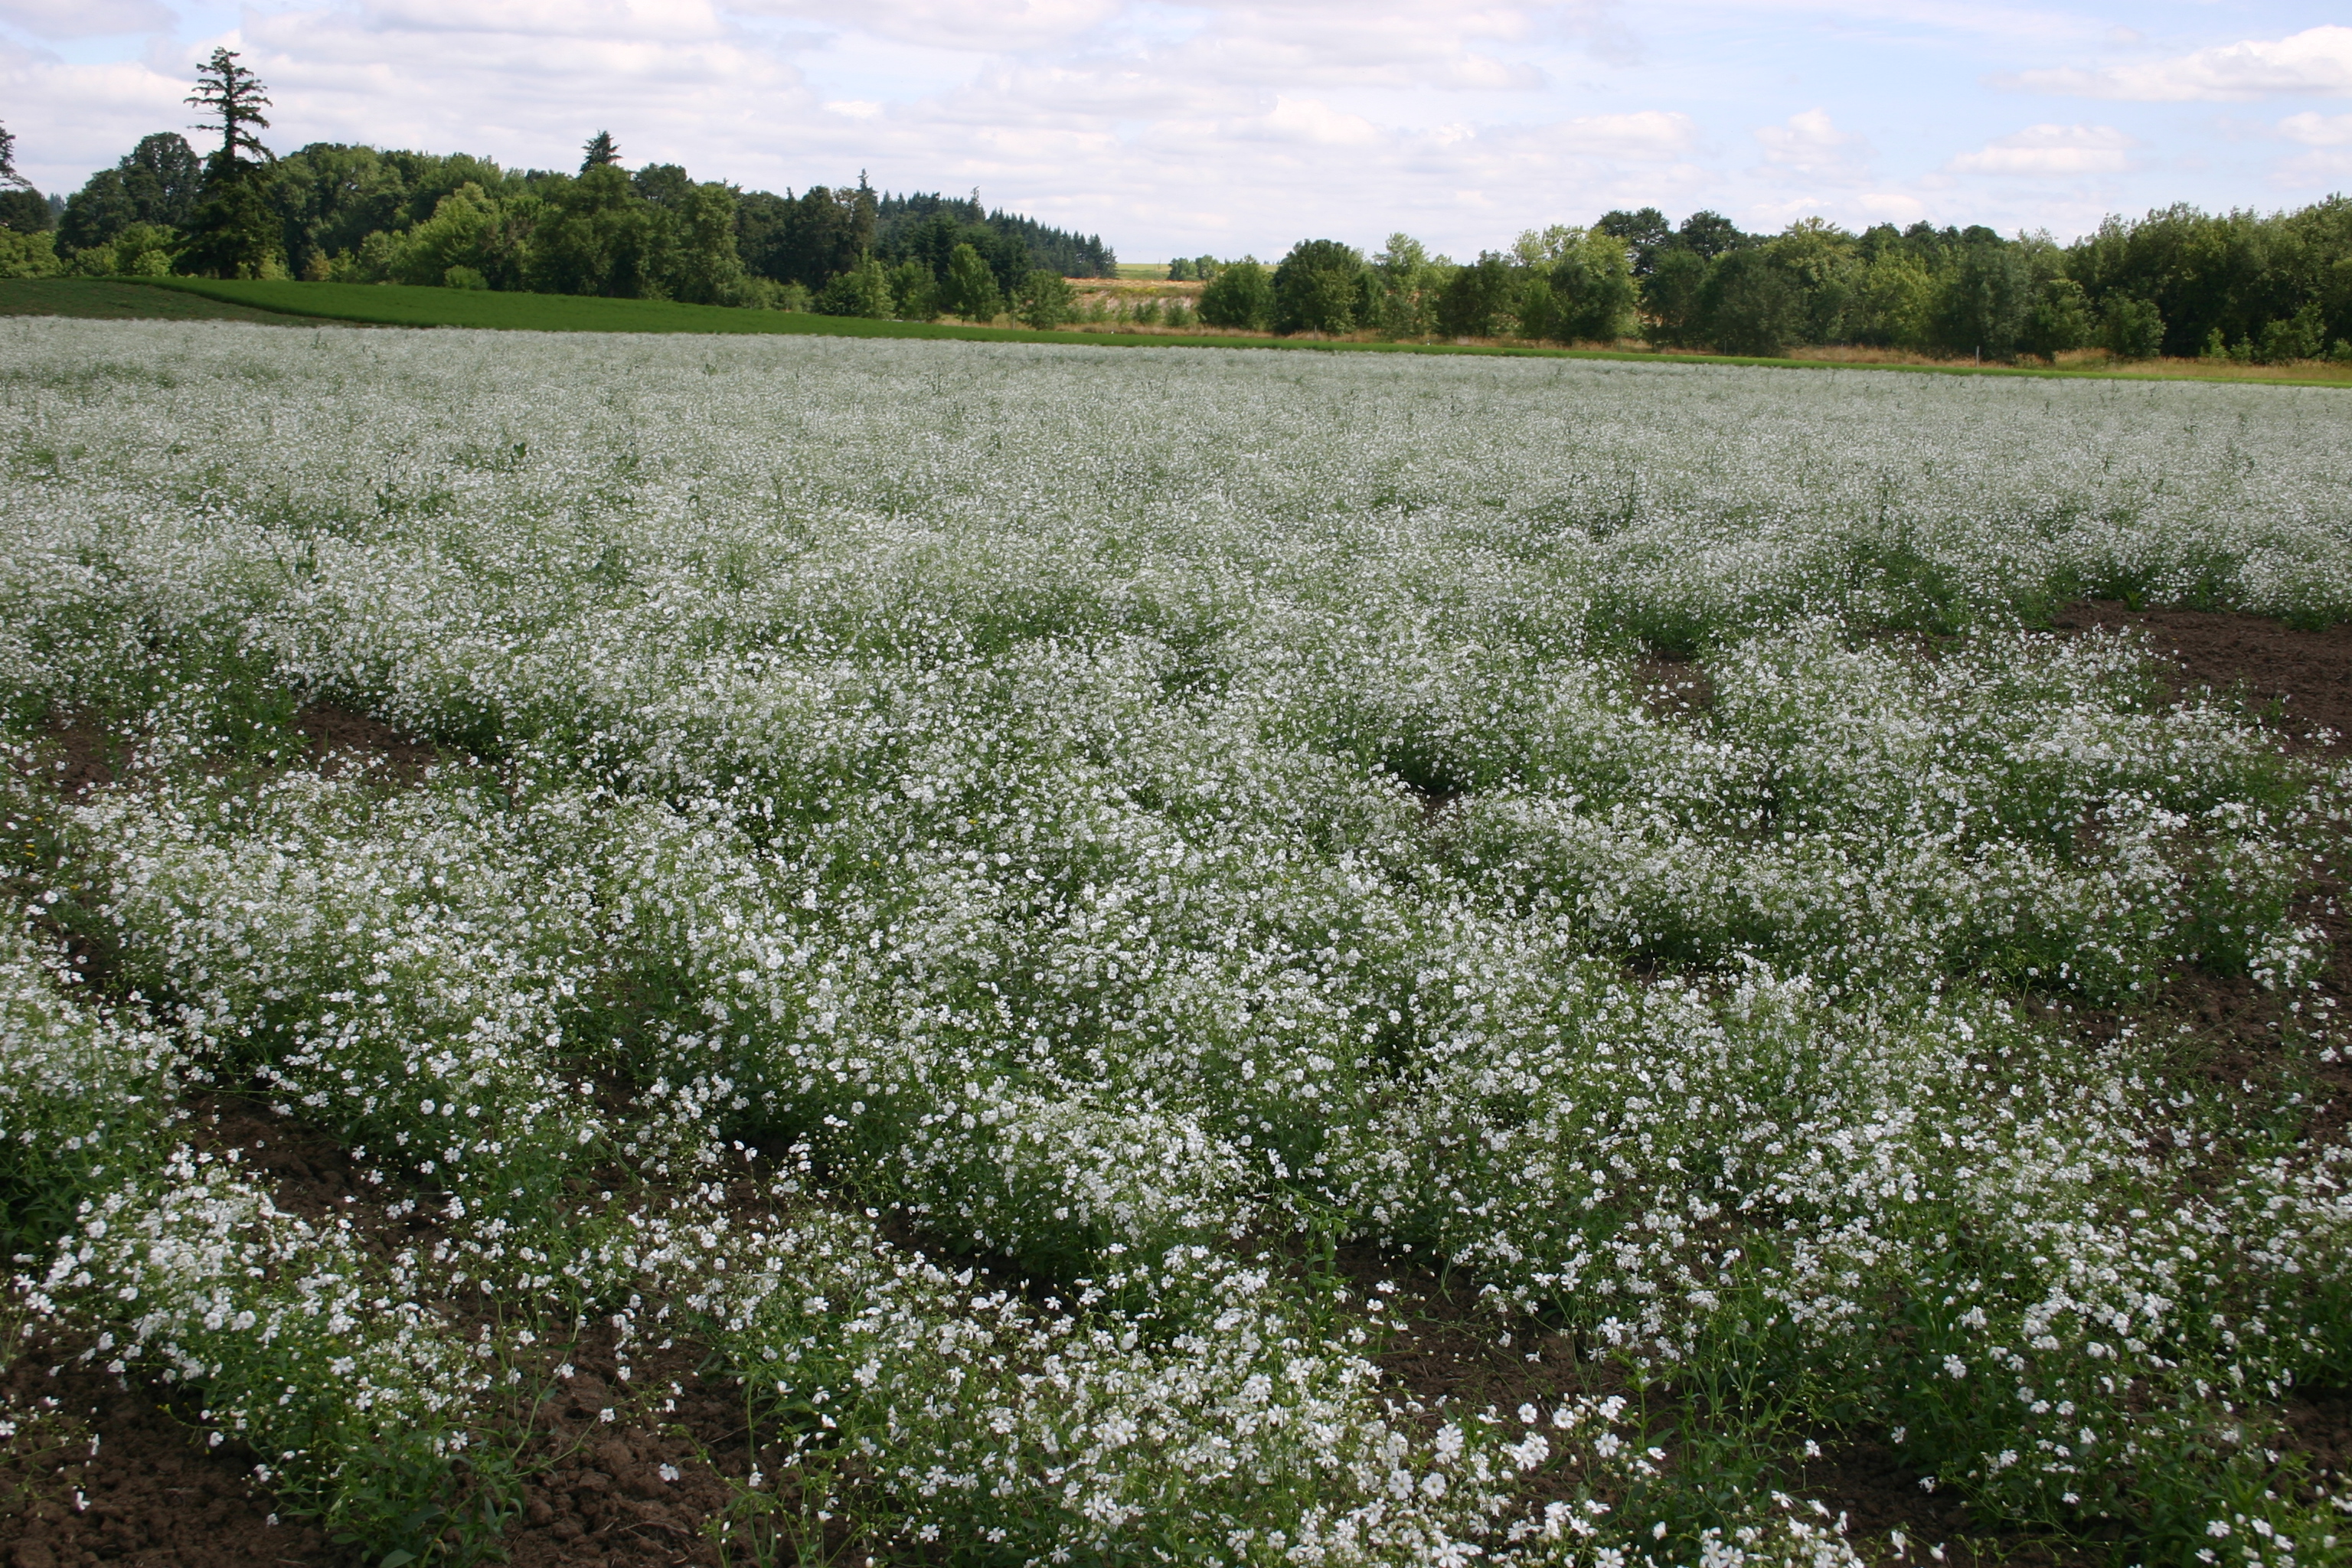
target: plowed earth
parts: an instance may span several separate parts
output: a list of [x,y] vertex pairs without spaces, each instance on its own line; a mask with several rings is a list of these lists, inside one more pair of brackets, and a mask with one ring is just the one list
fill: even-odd
[[[71,1345],[45,1345],[21,1357],[0,1380],[16,1431],[0,1430],[0,1568],[74,1568],[107,1563],[157,1568],[353,1568],[370,1561],[286,1512],[252,1475],[256,1457],[231,1445],[205,1447],[193,1415],[149,1387],[94,1370]],[[524,1485],[499,1544],[515,1568],[634,1568],[721,1563],[711,1527],[752,1458],[734,1389],[698,1376],[693,1346],[636,1350],[625,1380],[611,1346],[590,1332],[568,1350],[570,1376],[552,1375],[514,1434]],[[2260,710],[2295,750],[2340,756],[2352,752],[2352,625],[2306,632],[2256,617],[2089,602],[2068,607],[2053,623],[2063,632],[2132,628],[2147,636],[2183,694],[2205,689]],[[1409,1258],[1359,1256],[1341,1260],[1363,1285],[1396,1280],[1381,1311],[1392,1325],[1381,1362],[1413,1394],[1508,1406],[1601,1389],[1568,1335],[1510,1335],[1461,1288],[1445,1286]],[[1935,1544],[1953,1568],[2063,1564],[2083,1555],[2043,1542],[1978,1531],[1957,1499],[1930,1492],[1874,1442],[1832,1440],[1800,1481],[1801,1490],[1843,1514],[1866,1556],[1892,1558],[1890,1532],[1902,1531],[1916,1562]],[[244,1100],[226,1096],[192,1105],[195,1135],[274,1177],[281,1207],[311,1215],[366,1203],[339,1149]],[[2206,1072],[2249,1080],[2278,1072],[2277,1002],[2245,984],[2182,974],[2158,1011],[2190,1025]],[[362,716],[320,707],[299,721],[320,757],[357,753],[399,778],[431,762],[434,749]],[[2352,1468],[2352,1400],[2333,1390],[2306,1395],[2291,1412],[2294,1439],[2319,1468]],[[1698,666],[1664,662],[1643,670],[1646,694],[1660,710],[1704,710],[1711,691]],[[93,732],[68,727],[55,735],[65,794],[107,781],[113,772]],[[2338,888],[2321,889],[2310,910],[2336,939],[2326,991],[2352,998],[2352,929]],[[2348,1077],[2315,1114],[2314,1131],[2339,1122],[2352,1096]],[[2091,1038],[2122,1026],[2121,1019],[2084,1013],[2072,1025]]]

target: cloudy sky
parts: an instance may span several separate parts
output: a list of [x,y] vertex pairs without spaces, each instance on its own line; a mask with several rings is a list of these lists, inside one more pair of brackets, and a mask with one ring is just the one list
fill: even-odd
[[179,0],[0,0],[0,117],[18,136],[19,165],[45,189],[70,190],[149,131],[183,127],[191,67],[218,43],[242,50],[272,90],[275,148],[328,140],[477,153],[515,166],[572,167],[590,132],[611,128],[629,162],[681,162],[698,175],[776,190],[869,176],[879,188],[959,191],[1102,236],[1131,261],[1197,253],[1273,255],[1310,235],[1373,247],[1400,227],[1461,256],[1545,222],[1585,222],[1614,205],[1717,209],[1757,229],[1815,213],[1849,225],[1918,219],[2079,234],[2103,215],[2186,200],[2208,206],[2296,205],[2352,184],[2352,29],[2309,3],[1969,0],[282,0],[240,7]]

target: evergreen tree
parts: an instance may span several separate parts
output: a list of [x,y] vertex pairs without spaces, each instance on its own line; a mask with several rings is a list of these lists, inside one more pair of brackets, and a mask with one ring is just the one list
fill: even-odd
[[267,161],[272,156],[252,133],[254,128],[268,128],[270,122],[259,110],[271,103],[256,74],[238,64],[238,53],[217,47],[209,60],[199,68],[196,91],[183,100],[218,120],[223,140],[217,160],[238,162],[248,152],[256,161]]
[[279,221],[268,197],[270,152],[252,132],[270,123],[259,110],[271,102],[255,74],[239,65],[237,53],[219,47],[200,71],[196,91],[184,100],[218,120],[222,145],[206,162],[196,208],[188,220],[180,257],[182,265],[202,274],[219,277],[259,277],[277,269],[282,255]]
[[620,152],[614,140],[608,131],[599,130],[583,146],[583,158],[580,172],[583,174],[593,169],[616,165],[620,159]]

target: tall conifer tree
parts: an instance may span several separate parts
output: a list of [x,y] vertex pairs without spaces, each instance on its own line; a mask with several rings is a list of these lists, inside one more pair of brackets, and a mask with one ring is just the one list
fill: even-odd
[[207,159],[198,204],[188,222],[179,258],[182,267],[215,277],[257,277],[268,274],[282,253],[280,225],[268,200],[270,152],[253,132],[270,124],[260,110],[271,103],[256,74],[239,65],[237,53],[219,47],[199,70],[196,91],[184,100],[215,121],[222,138],[220,148]]

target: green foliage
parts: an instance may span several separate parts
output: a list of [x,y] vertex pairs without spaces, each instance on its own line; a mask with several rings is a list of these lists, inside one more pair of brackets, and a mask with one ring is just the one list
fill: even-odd
[[[723,304],[744,272],[735,237],[737,195],[730,187],[716,182],[696,183],[687,178],[684,170],[669,166],[676,176],[647,195],[665,233],[662,284],[667,296],[693,303]],[[641,192],[646,192],[652,169],[640,173],[635,183]]]
[[1603,216],[1594,226],[1597,231],[1624,243],[1628,249],[1632,271],[1637,279],[1646,279],[1654,271],[1659,257],[1674,237],[1674,229],[1662,212],[1654,207],[1644,207],[1636,211],[1614,210]]
[[2255,358],[2262,363],[2284,363],[2320,358],[2325,342],[2326,324],[2320,302],[2314,300],[2306,302],[2293,317],[2271,321],[2263,328],[2255,351]]
[[177,258],[182,268],[199,275],[227,279],[263,279],[285,275],[280,226],[271,200],[272,155],[252,132],[270,123],[259,110],[271,102],[255,74],[239,64],[237,52],[218,47],[199,71],[196,90],[184,100],[219,121],[221,147],[206,160],[194,210],[187,216]]
[[1688,216],[1675,232],[1675,245],[1709,260],[1754,244],[1753,237],[1743,233],[1731,220],[1711,210],[1703,209]]
[[1664,347],[1693,347],[1704,342],[1705,318],[1702,296],[1708,276],[1707,258],[1682,246],[1664,249],[1642,286],[1643,331],[1653,342]]
[[1197,307],[1202,322],[1212,326],[1257,331],[1268,331],[1273,324],[1275,307],[1273,282],[1268,271],[1253,257],[1225,266],[1203,289]]
[[1927,323],[1928,346],[1949,355],[2006,360],[2016,352],[2032,301],[2032,282],[2017,247],[2003,243],[1988,230],[1969,230],[1953,265],[1941,275]]
[[1516,305],[1518,280],[1508,258],[1492,251],[1482,253],[1475,262],[1458,268],[1446,283],[1435,304],[1438,331],[1450,338],[1485,338],[1498,334]]
[[56,249],[55,236],[49,233],[28,233],[10,228],[0,228],[0,279],[30,279],[53,277],[61,270]]
[[1360,253],[1337,240],[1299,241],[1276,268],[1272,279],[1275,331],[1285,334],[1309,331],[1339,336],[1353,330],[1370,312],[1370,282]]
[[265,88],[253,72],[239,64],[239,53],[217,46],[205,64],[198,68],[196,89],[183,101],[218,121],[223,141],[215,157],[230,163],[243,161],[248,153],[255,161],[267,161],[271,155],[252,133],[255,129],[267,129],[270,122],[259,110],[271,103]]
[[[382,264],[404,232],[430,220],[446,199],[470,186],[496,205],[499,236],[473,262],[496,288],[519,288],[535,209],[529,200],[530,182],[489,161],[463,154],[442,156],[319,142],[305,147],[277,163],[272,196],[281,219],[289,271],[299,276],[333,276],[339,258],[346,275],[378,279],[388,276]],[[356,265],[376,234],[373,263]]]
[[85,248],[72,255],[70,270],[82,276],[152,277],[168,276],[173,269],[173,249],[179,240],[175,231],[155,225],[136,222],[117,233],[110,241]]
[[[47,232],[55,226],[56,216],[47,197],[16,174],[11,166],[0,177],[0,228],[25,234]],[[0,137],[7,134],[5,127],[0,127]]]
[[968,244],[958,244],[950,254],[940,294],[940,305],[945,312],[971,321],[989,321],[1001,312],[1004,301],[995,275],[975,247]]
[[486,279],[489,273],[509,271],[498,245],[499,208],[478,186],[470,183],[439,201],[430,218],[402,234],[386,233],[373,255],[371,269],[385,279],[418,285],[440,283],[451,269],[462,268]]
[[1393,339],[1426,337],[1436,331],[1436,304],[1453,268],[1442,258],[1433,258],[1420,241],[1402,232],[1391,235],[1384,248],[1372,258],[1370,267],[1370,314],[1367,323],[1384,337]]
[[2164,351],[2166,323],[2153,300],[2116,294],[2109,299],[2103,309],[2101,332],[2104,345],[2119,359],[2142,360],[2155,357]]
[[853,268],[832,278],[817,299],[816,309],[824,315],[881,320],[893,316],[895,306],[890,278],[878,260],[869,256]]
[[2042,284],[2030,308],[2016,342],[2020,352],[2053,361],[2058,354],[2087,346],[2094,336],[2094,316],[2087,298],[2078,282],[2067,278],[2054,278]]
[[[1895,243],[1869,244],[1874,236],[1865,236],[1864,252],[1853,270],[1846,313],[1846,331],[1852,342],[1868,346],[1913,348],[1925,343],[1928,313],[1935,299],[1935,279],[1927,264],[1915,250]],[[1892,227],[1875,233],[1892,240]]]
[[1032,269],[1014,298],[1013,312],[1016,320],[1034,330],[1046,330],[1065,324],[1075,318],[1076,308],[1076,294],[1067,279],[1047,268]]
[[1624,240],[1596,228],[1561,247],[1546,279],[1552,310],[1548,331],[1529,331],[1526,335],[1554,338],[1563,342],[1611,342],[1629,333],[1636,324],[1637,287],[1632,268],[1632,256]]
[[929,267],[910,257],[890,270],[889,280],[893,315],[902,321],[925,321],[935,320],[940,313],[939,282]]
[[[2352,251],[2346,230],[2352,222],[2352,205],[2337,195],[2298,213],[2263,217],[2247,210],[2210,216],[2183,204],[2152,212],[2135,221],[2112,216],[2069,257],[2069,269],[2097,304],[2122,294],[2153,302],[2166,325],[2163,352],[2182,356],[2196,353],[2216,331],[2229,342],[2257,340],[2269,321],[2293,317],[2304,300],[2318,295],[2326,312],[2325,280],[2332,261]],[[2329,321],[2328,331],[2343,331],[2352,321]]]
[[940,279],[956,243],[971,244],[988,260],[1003,291],[1013,293],[1031,269],[1042,268],[1066,278],[1118,277],[1117,255],[1097,235],[1083,235],[1046,226],[1024,216],[982,208],[976,191],[971,198],[950,198],[937,193],[917,193],[903,196],[884,195],[876,199],[873,248],[893,264],[911,257],[924,260]]
[[280,226],[270,198],[272,173],[269,167],[217,153],[208,162],[195,210],[190,216],[178,248],[175,269],[219,279],[264,279],[285,276]]
[[1708,269],[1697,300],[1706,340],[1725,353],[1770,357],[1780,355],[1790,343],[1803,341],[1806,301],[1798,285],[1766,249],[1742,248],[1726,252]]
[[578,177],[551,179],[541,186],[543,209],[534,231],[530,260],[524,274],[527,286],[539,292],[653,299],[665,297],[660,275],[666,245],[652,210],[637,195],[625,171],[610,164],[590,167]]

